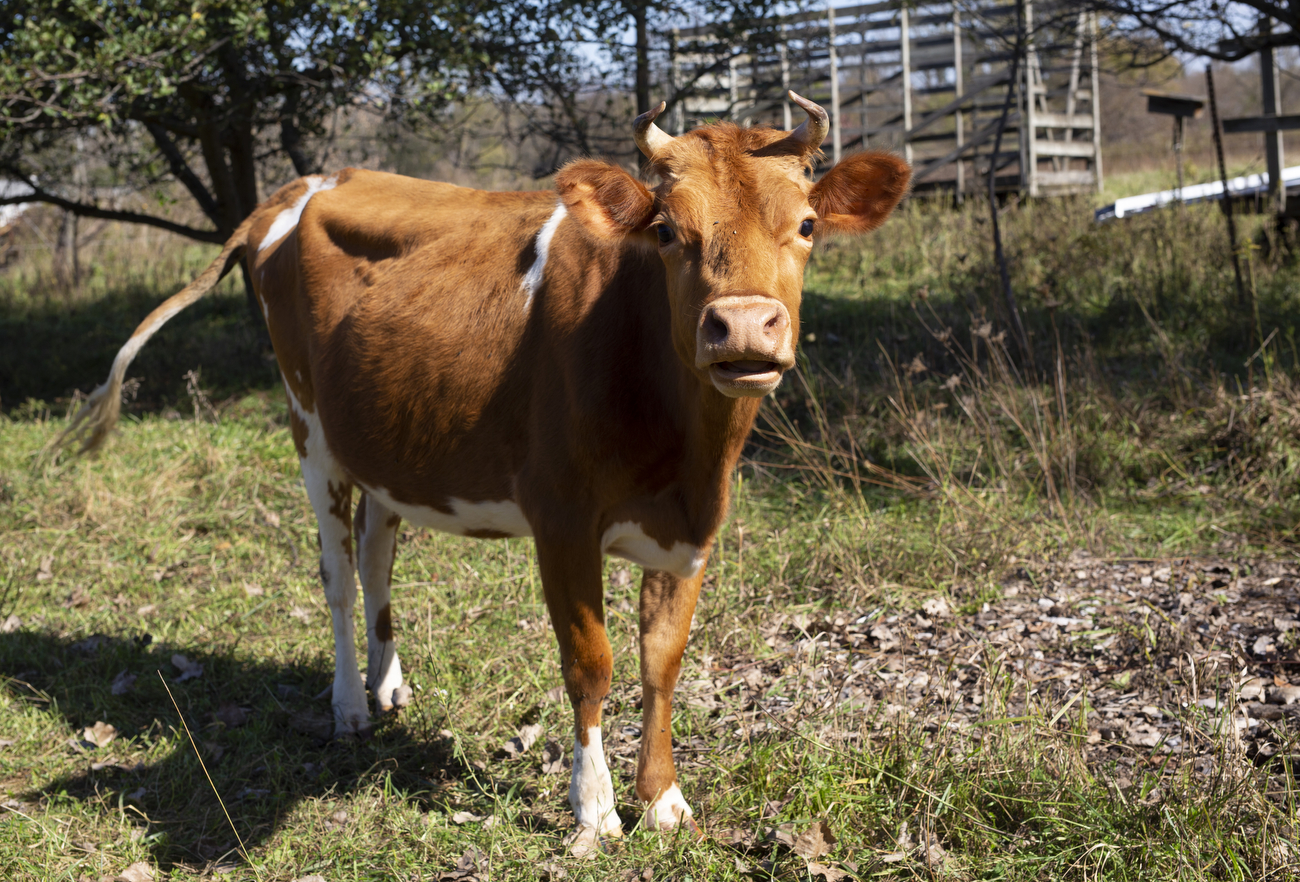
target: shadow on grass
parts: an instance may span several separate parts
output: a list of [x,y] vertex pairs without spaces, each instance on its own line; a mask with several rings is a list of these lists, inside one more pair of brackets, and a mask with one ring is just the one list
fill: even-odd
[[[77,389],[87,393],[106,378],[114,357],[142,319],[164,298],[145,286],[131,286],[96,299],[72,303],[48,302],[23,308],[0,309],[0,409],[8,413],[32,400],[57,405],[67,401]],[[137,413],[179,406],[188,407],[185,373],[199,370],[203,389],[215,400],[244,392],[278,386],[279,378],[266,330],[251,317],[241,289],[228,284],[172,319],[138,355],[127,375],[143,379],[135,399],[123,409]]]
[[[329,701],[312,698],[332,678],[324,663],[282,664],[240,659],[231,650],[211,651],[153,643],[147,635],[64,639],[34,630],[0,635],[0,671],[5,687],[17,701],[63,719],[72,738],[61,750],[77,768],[20,797],[25,801],[75,800],[90,814],[121,816],[138,827],[159,867],[207,865],[238,860],[236,840],[212,790],[218,791],[246,849],[253,849],[273,834],[302,801],[377,785],[424,810],[443,807],[451,789],[467,775],[449,740],[438,735],[442,720],[419,704],[377,722],[374,735],[366,741],[333,741]],[[157,672],[165,676],[212,777],[210,786]],[[81,737],[84,728],[102,720],[117,728],[116,739],[98,748]],[[202,676],[177,684],[172,653],[182,653],[203,667]],[[139,676],[130,692],[113,696],[111,688],[120,671]],[[61,747],[37,747],[57,755]]]

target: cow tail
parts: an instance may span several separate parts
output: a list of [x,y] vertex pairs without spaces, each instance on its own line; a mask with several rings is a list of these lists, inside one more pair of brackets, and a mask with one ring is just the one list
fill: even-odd
[[127,369],[144,344],[169,320],[211,291],[233,268],[244,253],[253,218],[246,219],[225,244],[219,256],[190,284],[155,308],[138,326],[116,355],[108,380],[93,391],[52,445],[57,450],[76,443],[80,445],[78,453],[94,452],[99,449],[119,418],[123,383]]

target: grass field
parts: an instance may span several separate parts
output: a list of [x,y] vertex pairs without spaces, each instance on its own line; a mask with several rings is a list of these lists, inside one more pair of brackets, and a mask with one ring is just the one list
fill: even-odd
[[[177,319],[148,346],[130,374],[143,379],[120,432],[97,460],[51,461],[40,453],[61,424],[71,390],[97,383],[136,320],[208,258],[205,249],[107,244],[83,293],[53,291],[38,261],[9,269],[0,287],[0,705],[0,876],[17,879],[110,879],[143,862],[155,878],[378,879],[1284,879],[1297,877],[1295,716],[1260,690],[1286,688],[1300,626],[1279,628],[1275,649],[1256,655],[1225,612],[1273,599],[1285,621],[1300,513],[1296,333],[1300,275],[1287,241],[1247,218],[1247,270],[1255,304],[1238,305],[1221,218],[1209,207],[1093,227],[1090,203],[1062,201],[1009,207],[1006,234],[1033,357],[1015,349],[987,257],[986,206],[954,212],[918,200],[867,242],[821,250],[808,273],[800,370],[769,404],[736,481],[735,505],[715,550],[683,671],[675,741],[684,789],[703,823],[704,839],[637,832],[591,862],[565,857],[570,716],[527,541],[478,542],[404,528],[394,575],[397,636],[417,699],[363,744],[328,740],[332,639],[316,573],[314,532],[266,345],[234,284]],[[606,721],[621,815],[628,821],[639,720],[635,608],[639,572],[610,560],[607,602],[617,666]],[[1125,695],[1182,741],[1106,735]],[[525,725],[544,732],[520,757],[501,749]],[[1047,639],[1033,606],[1048,618],[1091,625]],[[1164,585],[1197,601],[1168,612],[1157,594]],[[1269,748],[1239,720],[1268,712]],[[1133,588],[1122,605],[1096,601],[1112,584]],[[827,853],[811,828],[836,838]]]

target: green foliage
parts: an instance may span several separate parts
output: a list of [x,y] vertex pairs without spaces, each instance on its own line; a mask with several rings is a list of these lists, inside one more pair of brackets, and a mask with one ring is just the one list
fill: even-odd
[[[287,159],[299,175],[315,170],[320,162],[316,151],[335,113],[361,105],[393,117],[427,115],[464,92],[490,61],[474,20],[477,8],[472,3],[411,4],[399,0],[333,0],[326,3],[152,0],[144,3],[104,2],[104,0],[0,0],[0,172],[29,181],[40,190],[78,203],[94,201],[84,192],[85,184],[147,190],[169,177],[187,188],[199,208],[224,235],[259,202],[258,182],[271,167],[267,161]],[[82,182],[83,193],[75,193],[77,164],[96,180]]]

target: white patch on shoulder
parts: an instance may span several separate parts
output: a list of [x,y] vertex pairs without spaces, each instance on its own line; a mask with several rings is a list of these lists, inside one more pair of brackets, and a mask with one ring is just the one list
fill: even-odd
[[676,541],[670,549],[666,549],[657,541],[646,535],[638,523],[630,521],[616,522],[605,531],[601,541],[602,552],[622,558],[644,567],[662,570],[683,578],[692,578],[699,574],[706,561],[706,557],[698,547],[682,541]]
[[594,726],[587,729],[587,747],[583,746],[580,738],[575,738],[573,765],[569,795],[569,802],[574,812],[578,827],[594,828],[600,836],[618,837],[622,835],[621,821],[616,812],[612,779],[604,756],[600,726]]
[[319,176],[309,176],[305,179],[308,184],[307,190],[296,200],[292,206],[281,211],[276,217],[257,248],[259,253],[278,242],[296,227],[308,202],[316,193],[334,188],[337,183],[336,175],[326,179]]
[[363,489],[384,506],[412,524],[456,535],[465,535],[472,532],[489,531],[513,537],[532,537],[531,527],[517,504],[511,500],[474,502],[452,497],[446,505],[453,511],[449,514],[432,507],[397,502],[385,489],[362,484]]
[[524,307],[526,312],[530,307],[534,296],[541,284],[548,256],[551,241],[561,222],[567,214],[567,208],[560,202],[550,218],[537,234],[535,242],[535,261],[521,281],[521,289],[526,295]]
[[677,784],[674,783],[654,800],[646,811],[649,829],[668,830],[673,829],[683,821],[693,816],[693,811],[687,803]]

